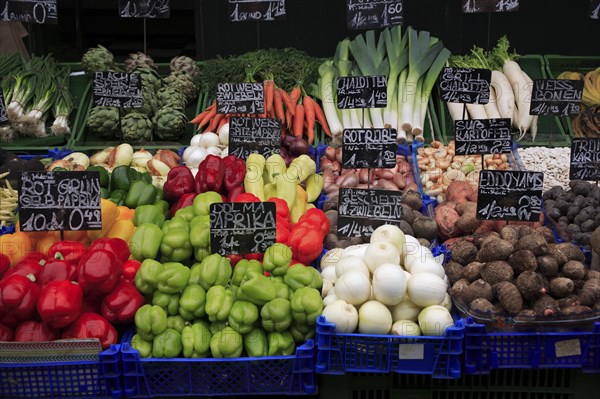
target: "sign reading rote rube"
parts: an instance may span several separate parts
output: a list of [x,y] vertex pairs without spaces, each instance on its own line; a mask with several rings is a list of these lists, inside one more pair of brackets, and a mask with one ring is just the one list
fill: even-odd
[[93,100],[94,106],[125,108],[141,108],[143,104],[142,83],[139,74],[135,73],[113,72],[95,72],[93,80]]
[[544,173],[540,172],[512,171],[482,170],[480,173],[477,206],[477,219],[486,220],[511,220],[531,222],[539,221],[541,210]]
[[573,138],[571,147],[570,170],[570,180],[591,180],[600,181],[600,138]]
[[224,114],[260,114],[264,113],[264,88],[262,83],[220,83],[217,85],[216,98],[217,113]]
[[518,11],[519,7],[519,0],[462,0],[462,7],[463,13],[483,13],[506,12],[511,12]]
[[463,68],[453,68],[447,67],[443,69],[439,79],[439,87],[442,100],[446,102],[458,103],[485,104],[489,103],[490,92],[491,70],[487,69]]
[[368,1],[362,0],[347,0],[347,29],[355,30],[380,29],[402,24],[403,22],[403,0],[372,0]]
[[119,0],[119,13],[121,17],[126,18],[170,18],[170,0]]
[[581,107],[581,103],[583,92],[583,80],[566,80],[536,79],[533,83],[533,88],[530,109],[530,115],[548,115],[567,116],[579,114]]
[[343,129],[343,136],[342,167],[346,169],[363,168],[393,168],[396,166],[397,140],[397,133],[396,129],[381,128],[375,129]]
[[496,119],[455,120],[455,155],[499,154],[510,153],[512,145],[512,137],[510,131],[511,120],[506,118],[500,118]]
[[281,146],[281,120],[270,118],[255,118],[235,117],[230,119],[229,138],[229,154],[234,155],[245,160],[250,153],[258,153],[262,155],[266,158],[275,153],[279,154]]
[[387,105],[387,76],[356,76],[354,77],[344,77],[338,78],[336,83],[337,89],[337,108],[342,109],[375,108],[385,108]]
[[101,196],[100,191],[99,172],[21,172],[18,183],[19,187],[19,221],[21,230],[29,232],[40,231],[100,230],[102,226],[100,200]]
[[211,252],[223,255],[236,254],[263,253],[276,242],[276,213],[275,202],[241,202],[239,203],[215,203],[210,205],[210,230]]
[[228,0],[229,20],[232,22],[255,21],[265,21],[286,20],[286,0]]
[[375,229],[381,225],[388,224],[399,225],[401,220],[402,212],[401,202],[403,194],[399,191],[358,189],[350,188],[340,188],[338,204],[338,237],[370,237]]
[[41,24],[58,24],[57,0],[0,0],[0,21],[18,21]]

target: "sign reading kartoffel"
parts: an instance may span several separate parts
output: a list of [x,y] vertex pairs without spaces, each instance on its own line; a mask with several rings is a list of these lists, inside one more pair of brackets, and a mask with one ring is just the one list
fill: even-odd
[[536,79],[533,83],[533,87],[530,111],[530,115],[550,115],[567,116],[579,114],[581,107],[581,103],[583,92],[583,80],[548,80]]
[[58,24],[57,5],[57,0],[0,0],[0,20],[5,21],[18,21],[42,24]]
[[0,126],[10,123],[9,122],[7,114],[6,105],[3,94],[2,90],[0,88]]
[[121,17],[128,18],[170,18],[170,0],[119,0],[119,13]]
[[477,205],[477,219],[486,220],[514,220],[532,222],[539,221],[541,212],[543,183],[544,176],[543,172],[481,170],[480,174]]
[[210,231],[211,251],[222,255],[235,254],[263,253],[276,242],[276,210],[274,202],[248,202],[246,203],[215,203],[210,205]]
[[251,118],[235,117],[230,119],[229,153],[245,160],[250,153],[258,153],[262,155],[266,158],[275,153],[279,154],[281,146],[281,120],[269,118]]
[[264,88],[262,83],[219,83],[217,86],[216,98],[217,108],[217,113],[224,114],[260,114],[264,113]]
[[231,22],[254,21],[266,21],[285,20],[286,16],[286,0],[228,0],[229,10],[229,18]]
[[382,75],[380,76],[366,76],[344,77],[338,78],[336,83],[337,89],[337,108],[342,109],[373,108],[385,108],[387,105],[387,77]]
[[570,179],[575,180],[600,180],[600,138],[573,138],[571,148],[570,171]]
[[346,169],[361,168],[394,168],[396,164],[397,140],[397,133],[396,129],[379,128],[380,129],[343,129],[343,136],[342,167]]
[[403,22],[403,0],[347,0],[347,27],[351,30],[363,30],[384,28],[402,24]]
[[490,92],[491,70],[487,69],[463,68],[451,68],[447,67],[443,69],[439,82],[440,93],[443,101],[455,103],[486,104],[489,102]]
[[455,135],[456,147],[455,151],[456,155],[493,154],[511,153],[512,137],[510,131],[511,120],[506,118],[499,118],[496,119],[455,120]]
[[401,191],[342,188],[340,190],[338,204],[338,231],[337,233],[339,237],[370,237],[375,229],[381,225],[388,224],[399,225],[401,220],[402,212],[401,202],[402,196]]
[[101,217],[99,172],[22,172],[19,176],[19,221],[21,230],[29,232],[36,231],[81,230],[98,230],[102,228]]
[[462,7],[463,13],[481,13],[504,12],[509,12],[518,11],[519,7],[519,0],[462,0]]
[[93,102],[95,106],[125,108],[141,108],[143,104],[142,87],[142,83],[139,74],[135,73],[113,72],[95,72],[93,82]]

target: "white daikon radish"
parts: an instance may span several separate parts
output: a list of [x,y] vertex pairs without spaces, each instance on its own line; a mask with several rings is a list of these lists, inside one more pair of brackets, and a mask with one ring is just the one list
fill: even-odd
[[467,104],[467,110],[469,114],[470,119],[487,119],[488,117],[485,109],[483,105],[479,104]]
[[488,104],[484,104],[484,108],[486,112],[488,118],[492,119],[493,118],[500,118],[500,114],[497,105],[497,100],[494,87],[490,85],[490,96]]
[[464,104],[458,103],[454,103],[448,102],[450,103],[446,103],[451,117],[453,121],[465,119],[468,119],[468,115],[465,111],[465,115],[463,119],[463,112]]
[[496,99],[497,103],[496,104],[501,118],[512,118],[515,107],[515,97],[510,83],[504,74],[500,71],[493,70],[491,77],[491,85],[494,89]]

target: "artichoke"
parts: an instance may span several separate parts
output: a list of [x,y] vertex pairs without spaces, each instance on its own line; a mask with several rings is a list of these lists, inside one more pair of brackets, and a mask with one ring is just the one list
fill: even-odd
[[86,126],[89,132],[95,134],[101,138],[112,139],[119,135],[119,109],[114,107],[93,107],[91,110],[86,122]]
[[116,70],[113,54],[109,50],[99,44],[97,48],[91,48],[82,56],[82,66],[84,70],[88,76],[92,76],[94,72],[112,71]]
[[192,101],[196,98],[197,94],[197,88],[195,83],[192,77],[186,73],[181,71],[177,72],[171,72],[168,76],[164,78],[164,84],[172,87],[181,92],[185,97],[188,101]]
[[129,58],[125,59],[125,67],[127,72],[133,72],[137,68],[147,68],[157,70],[157,67],[151,57],[141,52],[138,52],[129,54]]
[[143,88],[142,93],[143,98],[142,101],[142,107],[138,108],[126,108],[124,109],[126,113],[135,112],[139,112],[144,114],[150,117],[155,113],[159,106],[157,97],[154,91],[150,89]]
[[154,117],[155,135],[162,140],[176,140],[184,134],[186,128],[187,118],[181,111],[171,107],[167,106],[159,109]]
[[173,72],[180,72],[178,71],[184,72],[191,76],[196,82],[199,77],[200,71],[198,66],[194,60],[189,57],[185,56],[179,56],[173,58],[170,62],[170,71]]
[[179,91],[175,88],[171,86],[165,86],[160,89],[157,93],[158,107],[161,108],[167,106],[180,110],[182,110],[185,108],[187,101],[184,95]]
[[150,68],[146,67],[138,67],[132,72],[139,74],[142,84],[143,89],[150,89],[155,92],[159,90],[162,85],[162,80],[158,73],[154,70]]
[[122,140],[125,142],[131,142],[148,141],[152,140],[152,130],[153,126],[151,120],[145,115],[139,112],[131,112],[122,118],[121,122],[122,128],[121,130],[122,134]]

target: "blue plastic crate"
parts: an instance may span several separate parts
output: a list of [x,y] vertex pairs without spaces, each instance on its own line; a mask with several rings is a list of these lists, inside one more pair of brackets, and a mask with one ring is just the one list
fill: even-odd
[[61,159],[70,154],[74,151],[69,149],[62,147],[64,148],[56,148],[48,150],[47,154],[20,154],[17,156],[21,159],[28,160],[35,158],[50,158],[53,160],[57,160]]
[[15,232],[15,226],[8,226],[4,225],[6,226],[0,226],[0,236],[4,235],[5,234],[11,234]]
[[476,323],[468,317],[465,328],[465,374],[489,374],[493,369],[510,368],[536,369],[541,368],[580,368],[583,372],[600,373],[600,322],[596,322],[586,329],[579,328],[568,331],[528,331],[524,332],[502,331],[489,331],[485,325]]
[[141,358],[138,351],[130,346],[129,341],[121,344],[121,354],[123,370],[124,394],[126,398],[137,397],[210,396],[243,395],[304,395],[316,393],[316,379],[314,371],[314,341],[308,340],[304,345],[297,347],[295,356],[253,357],[246,357],[226,359],[212,358],[175,358],[171,359]]
[[317,355],[316,372],[322,374],[343,374],[351,372],[372,373],[388,373],[423,374],[430,375],[434,378],[459,378],[461,374],[461,361],[463,350],[464,326],[464,319],[455,319],[455,326],[448,328],[443,337],[423,336],[406,337],[391,335],[348,334],[337,334],[335,324],[326,321],[323,315],[317,319]]

